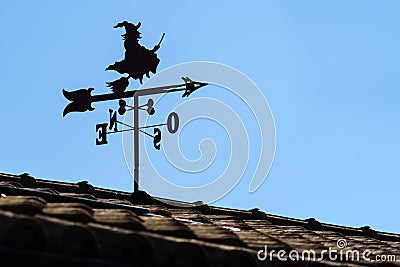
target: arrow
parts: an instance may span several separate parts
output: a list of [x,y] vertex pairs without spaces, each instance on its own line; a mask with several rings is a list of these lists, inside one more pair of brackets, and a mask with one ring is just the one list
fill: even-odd
[[206,83],[198,82],[193,81],[186,77],[182,79],[184,79],[185,83],[173,85],[150,88],[146,89],[136,90],[127,91],[119,93],[112,93],[100,95],[91,95],[91,93],[95,88],[79,89],[75,91],[67,91],[63,89],[63,94],[65,98],[71,102],[65,108],[63,112],[63,117],[71,112],[78,112],[93,111],[92,103],[126,98],[130,98],[136,96],[142,96],[158,94],[176,92],[181,91],[185,91],[182,97],[188,96],[196,90],[209,84]]

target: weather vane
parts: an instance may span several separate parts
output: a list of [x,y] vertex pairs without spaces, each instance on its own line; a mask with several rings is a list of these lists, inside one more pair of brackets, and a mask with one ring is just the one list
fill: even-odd
[[[119,105],[118,114],[122,116],[127,112],[132,111],[134,115],[133,125],[126,124],[117,119],[117,112],[109,108],[109,122],[97,124],[96,129],[97,134],[96,145],[103,145],[108,143],[107,138],[108,134],[130,131],[134,131],[134,193],[139,192],[139,132],[143,133],[153,138],[153,144],[156,149],[160,150],[161,135],[161,131],[158,127],[166,125],[168,130],[171,134],[176,133],[179,127],[179,117],[175,112],[171,112],[168,117],[166,123],[144,126],[139,126],[139,111],[145,111],[150,115],[155,114],[154,101],[150,98],[145,104],[139,105],[139,98],[142,96],[148,96],[175,92],[184,91],[182,97],[187,97],[196,90],[207,85],[206,83],[196,82],[187,77],[181,77],[185,83],[138,90],[126,90],[129,85],[129,78],[137,80],[142,84],[144,75],[150,79],[150,71],[154,74],[160,61],[156,53],[160,48],[161,43],[164,39],[165,33],[162,36],[158,44],[150,50],[138,43],[142,35],[138,30],[141,25],[140,21],[137,25],[126,21],[122,21],[113,27],[116,28],[125,27],[125,34],[121,35],[124,41],[125,54],[125,58],[107,67],[106,70],[113,70],[123,75],[128,75],[106,84],[111,89],[112,93],[97,95],[90,95],[95,88],[80,89],[73,91],[67,91],[63,89],[63,94],[70,102],[65,108],[62,115],[64,116],[72,112],[78,112],[93,111],[92,103],[119,99]],[[133,98],[133,106],[128,105],[124,98]],[[146,132],[146,128],[154,128],[153,134]],[[118,125],[122,125],[123,129],[118,129]]]

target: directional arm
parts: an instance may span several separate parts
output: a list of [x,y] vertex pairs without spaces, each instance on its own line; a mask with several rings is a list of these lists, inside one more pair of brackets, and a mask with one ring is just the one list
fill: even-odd
[[63,112],[63,116],[64,116],[71,112],[78,112],[93,111],[92,103],[126,98],[130,98],[136,96],[143,96],[166,93],[182,91],[185,91],[182,97],[188,96],[196,90],[209,84],[206,83],[197,82],[190,80],[188,83],[185,79],[185,83],[181,84],[166,86],[157,87],[145,89],[137,90],[126,91],[121,93],[112,93],[100,95],[91,95],[91,93],[95,88],[81,89],[74,91],[67,91],[63,89],[63,94],[65,98],[72,102],[65,107]]

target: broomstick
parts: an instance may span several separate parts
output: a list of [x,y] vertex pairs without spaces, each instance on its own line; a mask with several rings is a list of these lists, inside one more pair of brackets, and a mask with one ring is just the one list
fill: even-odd
[[156,52],[160,47],[162,41],[163,41],[165,34],[164,32],[158,44],[155,46],[154,47],[152,50],[154,52]]

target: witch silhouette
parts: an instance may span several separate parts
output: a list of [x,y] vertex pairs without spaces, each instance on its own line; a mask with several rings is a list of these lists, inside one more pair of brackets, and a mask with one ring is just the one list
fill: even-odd
[[139,44],[139,39],[141,39],[141,34],[138,30],[141,25],[140,21],[137,25],[126,21],[122,21],[113,27],[118,28],[124,27],[126,33],[122,35],[124,41],[125,55],[124,59],[108,66],[105,70],[114,70],[121,74],[128,74],[128,77],[122,77],[119,79],[111,82],[107,82],[107,86],[116,94],[119,94],[125,91],[129,84],[129,78],[138,79],[142,85],[144,75],[150,79],[150,72],[154,74],[160,61],[156,54],[165,35],[165,32],[162,36],[158,44],[154,46],[151,50]]

